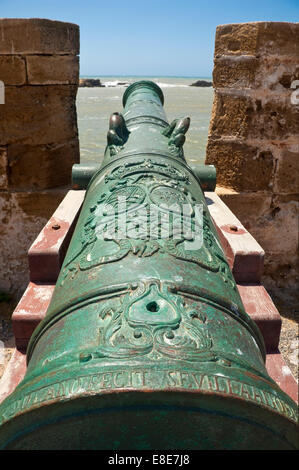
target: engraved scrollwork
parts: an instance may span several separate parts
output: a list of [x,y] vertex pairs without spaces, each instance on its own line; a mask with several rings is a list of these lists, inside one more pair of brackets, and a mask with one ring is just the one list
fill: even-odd
[[[219,274],[225,283],[229,283],[231,288],[236,289],[230,270],[211,228],[211,224],[205,208],[203,212],[202,228],[194,212],[194,204],[196,200],[188,189],[189,179],[185,173],[165,163],[158,163],[147,159],[141,162],[127,163],[116,168],[106,177],[105,191],[101,194],[96,202],[90,207],[89,214],[82,228],[80,237],[81,245],[80,250],[69,259],[64,266],[60,278],[59,285],[63,285],[67,277],[74,279],[80,270],[85,270],[122,259],[130,253],[139,257],[149,257],[158,252],[165,253],[178,259],[194,263],[203,268]],[[203,242],[199,248],[187,249],[185,241],[194,241],[195,234],[201,227]],[[159,209],[159,217],[153,220],[151,210],[153,205]],[[184,231],[187,216],[190,223],[191,235]],[[166,216],[167,229],[163,226],[162,217]],[[119,203],[121,199],[125,200],[124,210]],[[120,220],[125,213],[125,223],[121,225]],[[112,215],[106,211],[107,207],[112,208]]]
[[136,162],[129,162],[119,166],[113,169],[110,174],[105,177],[105,182],[108,183],[109,181],[118,180],[129,177],[134,178],[136,174],[146,172],[163,174],[171,178],[175,178],[177,181],[181,181],[186,184],[190,184],[189,176],[184,172],[172,166],[167,163],[161,162],[156,162],[148,158],[142,161]]
[[81,354],[80,361],[85,362],[90,359],[111,358],[126,359],[143,356],[153,359],[160,359],[165,356],[176,360],[197,361],[217,361],[217,356],[211,351],[212,345],[212,340],[206,326],[206,317],[200,310],[198,304],[194,304],[186,308],[183,298],[170,292],[168,288],[153,280],[140,284],[138,288],[124,297],[116,307],[115,303],[103,307],[99,315],[101,323],[99,345],[96,351]]

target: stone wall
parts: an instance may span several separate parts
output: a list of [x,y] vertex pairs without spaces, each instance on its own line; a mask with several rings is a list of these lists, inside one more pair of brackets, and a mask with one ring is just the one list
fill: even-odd
[[213,80],[215,91],[214,101],[208,141],[206,163],[213,164],[217,167],[217,192],[265,250],[265,272],[264,281],[267,286],[294,287],[298,284],[298,221],[299,185],[299,105],[294,92],[294,81],[299,79],[299,24],[283,23],[259,22],[255,23],[231,24],[218,26],[216,32]]
[[0,292],[11,292],[17,296],[22,293],[28,282],[27,250],[41,229],[60,203],[71,183],[71,168],[74,163],[79,162],[79,148],[75,100],[79,79],[79,27],[73,24],[43,19],[0,19],[0,79],[5,85],[5,103],[0,105]]

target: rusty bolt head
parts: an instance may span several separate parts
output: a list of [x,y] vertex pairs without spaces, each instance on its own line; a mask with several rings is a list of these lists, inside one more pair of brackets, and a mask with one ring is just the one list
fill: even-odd
[[60,225],[58,224],[54,224],[53,226],[52,224],[52,229],[55,230],[56,230],[60,229]]
[[231,230],[235,232],[239,231],[238,230],[238,227],[235,225],[231,225],[230,227],[230,231]]

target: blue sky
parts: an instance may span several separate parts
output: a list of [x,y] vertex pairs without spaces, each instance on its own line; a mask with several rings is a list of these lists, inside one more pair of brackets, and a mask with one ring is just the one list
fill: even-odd
[[75,23],[80,26],[80,72],[82,76],[93,75],[193,76],[198,77],[212,76],[214,42],[216,26],[220,24],[254,21],[284,21],[299,22],[299,0],[253,0],[249,1],[221,0],[95,0],[0,0],[0,17],[18,17],[22,18],[36,17],[53,19]]

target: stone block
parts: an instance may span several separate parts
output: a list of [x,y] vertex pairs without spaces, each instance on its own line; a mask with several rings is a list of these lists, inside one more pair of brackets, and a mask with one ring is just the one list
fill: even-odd
[[299,32],[299,23],[281,22],[258,22],[258,33],[257,50],[259,54],[277,55],[281,56],[285,55],[289,56],[291,55],[298,56]]
[[62,85],[49,85],[37,86],[24,86],[20,87],[10,86],[5,89],[5,104],[0,106],[0,144],[21,143],[30,145],[49,144],[56,142],[64,142],[70,139],[77,138],[78,133],[75,100],[76,98],[77,86],[73,85],[68,86]]
[[18,18],[2,18],[0,21],[1,36],[0,37],[0,54],[70,54],[75,55],[79,54],[79,27],[75,24],[45,19],[33,18],[28,19]]
[[291,105],[291,89],[283,94],[279,93],[272,95],[267,92],[259,94],[255,93],[255,97],[241,90],[225,91],[216,91],[214,99],[210,128],[210,132],[213,137],[217,137],[230,136],[244,139],[251,138],[278,140],[279,139],[285,139],[289,136],[298,134],[299,128],[299,107]]
[[39,85],[64,84],[79,84],[79,56],[65,56],[57,55],[49,56],[31,55],[26,58],[27,66],[28,80],[29,84]]
[[[216,192],[223,201],[253,236],[257,222],[262,217],[268,212],[271,205],[272,197],[272,193],[260,192],[239,192],[218,186],[216,188]],[[262,245],[263,247],[261,240],[257,240]]]
[[79,162],[79,143],[78,138],[74,140],[62,143],[56,143],[44,145],[31,145],[15,144],[8,146],[9,184],[10,190],[22,190],[26,189],[31,190],[46,189],[63,186],[71,186],[71,177],[72,165]]
[[250,97],[240,94],[231,94],[229,93],[216,91],[215,93],[211,119],[210,126],[210,132],[213,137],[231,136],[241,138],[247,137],[250,127],[251,114],[254,112],[254,103]]
[[228,56],[224,55],[219,58],[215,59],[213,73],[213,84],[214,88],[255,88],[255,75],[259,62],[255,56]]
[[232,140],[213,140],[210,138],[208,142],[206,155],[206,164],[212,164],[216,166],[217,172],[217,184],[225,187],[234,189],[237,191],[254,191],[267,190],[272,183],[272,179],[274,163],[273,154],[269,151],[264,151],[260,152],[258,148],[245,143]]
[[4,190],[7,189],[8,185],[7,170],[8,172],[7,152],[7,148],[5,147],[0,147],[0,190]]
[[299,73],[298,56],[270,56],[266,55],[258,61],[258,65],[253,83],[256,88],[264,88],[267,92],[272,91],[277,91],[282,93],[282,99],[288,99],[288,103],[290,103],[290,93],[292,93],[291,85],[294,81],[299,79]]
[[215,57],[223,54],[240,55],[255,55],[259,56],[263,54],[272,55],[296,55],[298,52],[297,48],[299,39],[299,23],[275,22],[253,22],[251,23],[242,23],[219,25],[216,30],[215,47]]
[[299,69],[297,56],[272,56],[266,55],[259,58],[251,55],[222,55],[214,60],[213,79],[214,88],[242,89],[247,88],[253,91],[259,89],[264,89],[268,91],[277,91],[284,94],[283,99],[287,90],[291,94],[291,85],[294,81],[299,79]]
[[237,217],[265,251],[263,283],[274,283],[274,285],[284,287],[288,286],[293,287],[299,280],[298,268],[299,264],[298,259],[298,231],[299,209],[299,195],[277,195],[273,196],[272,193],[256,192],[245,192],[241,193],[225,188],[217,186],[215,191]]
[[281,289],[286,293],[286,289],[295,289],[298,294],[299,288],[299,272],[298,274],[299,258],[298,253],[274,252],[269,252],[266,253],[264,274],[263,278],[263,282],[268,288],[273,287]]
[[275,141],[280,140],[284,140],[291,136],[298,135],[299,127],[299,107],[291,104],[291,90],[287,90],[285,94],[279,93],[274,96],[268,95],[266,94],[260,98],[256,98],[255,103],[254,110],[251,114],[251,119],[247,120],[248,128],[248,132],[247,134],[254,138],[267,139]]
[[[41,229],[55,211],[67,193],[69,188],[59,188],[55,189],[42,191],[30,192],[15,192],[11,193],[12,201],[13,205],[23,212],[24,216],[29,217],[34,221],[36,217],[43,219],[43,224],[39,230],[35,235],[32,241],[36,238]],[[32,242],[27,248],[28,249]]]
[[216,27],[215,48],[215,57],[224,54],[234,54],[255,55],[257,50],[258,36],[258,23],[241,23],[239,24],[232,24],[220,25]]
[[[26,67],[24,58],[20,56],[14,55],[0,55],[0,79],[5,85],[24,85],[26,82]],[[1,25],[1,19],[0,22]]]
[[299,202],[295,199],[278,195],[274,196],[270,193],[259,192],[259,193],[250,192],[239,193],[217,188],[217,194],[233,212],[266,252],[293,253],[297,252],[298,246],[298,228]]
[[276,193],[299,194],[299,150],[296,152],[292,152],[288,150],[284,149],[281,150],[275,174],[274,181],[274,188],[273,188]]
[[286,203],[280,201],[278,196],[273,198],[270,207],[263,215],[256,219],[255,225],[251,227],[251,233],[258,241],[263,240],[261,244],[266,252],[280,253],[283,260],[285,254],[296,253],[298,249],[298,237],[299,203],[296,201],[290,201]]

